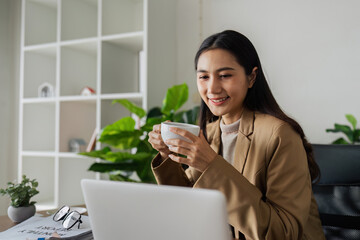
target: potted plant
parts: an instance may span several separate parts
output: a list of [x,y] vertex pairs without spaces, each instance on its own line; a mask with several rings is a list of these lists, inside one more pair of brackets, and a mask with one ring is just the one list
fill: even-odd
[[339,132],[344,134],[347,138],[347,140],[342,137],[339,138],[332,142],[332,144],[359,144],[360,142],[360,129],[356,129],[357,124],[357,120],[354,116],[350,114],[346,114],[345,116],[348,121],[351,125],[352,126],[334,123],[334,129],[326,129],[326,132],[330,132],[337,133]]
[[[178,111],[188,98],[188,87],[185,83],[169,88],[163,101],[162,107],[156,107],[149,110],[148,112],[129,101],[124,99],[120,100],[114,100],[113,103],[118,103],[122,105],[137,116],[137,122],[131,117],[125,117],[103,128],[98,141],[105,145],[101,150],[96,150],[80,153],[82,155],[101,159],[101,162],[96,162],[90,166],[89,170],[102,173],[108,173],[111,180],[139,182],[154,183],[156,182],[151,169],[151,161],[157,153],[148,142],[148,133],[152,130],[153,126],[167,120],[194,124],[196,123],[199,110],[199,106],[196,106],[192,109],[184,111]],[[133,177],[135,172],[137,176],[137,179]]]
[[7,188],[3,189],[0,189],[0,194],[9,196],[11,200],[11,204],[8,209],[8,215],[11,220],[16,223],[21,222],[25,220],[34,215],[36,210],[35,205],[36,201],[29,201],[33,197],[40,192],[36,189],[38,187],[38,183],[35,179],[31,180],[24,175],[23,174],[21,182],[17,184],[12,182],[7,182]]

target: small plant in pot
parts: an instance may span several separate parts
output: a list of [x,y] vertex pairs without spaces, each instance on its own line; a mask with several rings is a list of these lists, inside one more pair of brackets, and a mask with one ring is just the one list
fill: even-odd
[[8,209],[8,215],[10,219],[14,222],[18,223],[23,221],[35,215],[36,210],[35,205],[36,201],[29,201],[33,197],[40,192],[36,189],[38,187],[38,183],[35,179],[31,180],[24,175],[23,174],[21,182],[17,184],[12,182],[7,182],[7,188],[3,189],[0,189],[0,194],[9,196],[11,200],[11,204]]

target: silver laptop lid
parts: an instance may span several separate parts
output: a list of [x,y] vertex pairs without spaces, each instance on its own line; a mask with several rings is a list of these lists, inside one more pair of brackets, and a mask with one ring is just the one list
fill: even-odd
[[170,186],[161,186],[150,184],[130,183],[110,181],[83,179],[81,184],[85,201],[88,211],[95,240],[115,239],[134,240],[142,240],[146,239],[153,240],[182,240],[186,239],[197,240],[226,240],[231,239],[227,216],[225,197],[221,192],[213,190],[198,189]]

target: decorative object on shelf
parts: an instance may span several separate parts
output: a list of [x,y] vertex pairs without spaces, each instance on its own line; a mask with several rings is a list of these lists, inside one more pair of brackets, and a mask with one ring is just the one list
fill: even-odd
[[78,153],[82,151],[83,151],[83,147],[81,147],[86,145],[86,142],[82,139],[77,139],[73,138],[75,139],[70,139],[69,142],[69,152],[73,152]]
[[[109,146],[99,150],[79,153],[83,155],[101,159],[104,161],[93,163],[88,170],[103,173],[108,173],[111,180],[152,183],[156,182],[151,169],[151,161],[157,153],[152,147],[148,141],[148,133],[152,130],[153,126],[167,120],[178,122],[183,122],[192,124],[196,124],[199,110],[199,106],[195,106],[193,109],[177,112],[188,99],[188,87],[185,83],[180,85],[176,85],[168,89],[161,108],[159,107],[152,108],[148,113],[143,109],[135,105],[126,99],[118,100],[114,100],[113,103],[120,103],[132,113],[138,117],[138,125],[132,117],[124,117],[114,123],[107,126],[102,130],[100,137],[98,141]],[[140,180],[134,180],[132,176],[135,172]],[[145,118],[145,124],[140,124],[142,118]],[[116,147],[117,151],[111,149]]]
[[54,88],[50,83],[46,82],[42,84],[41,84],[38,89],[38,97],[44,98],[53,97],[54,97]]
[[10,219],[14,222],[18,223],[23,221],[35,215],[36,210],[35,205],[35,201],[29,201],[33,197],[40,192],[36,189],[38,187],[38,183],[35,179],[31,180],[24,175],[22,177],[22,181],[18,184],[10,182],[7,183],[7,188],[3,189],[0,189],[0,194],[9,196],[11,200],[11,204],[8,209],[8,215]]
[[94,150],[95,150],[96,144],[97,134],[98,136],[97,131],[97,130],[96,128],[93,132],[92,136],[86,149],[86,152],[90,152]]
[[84,87],[81,91],[81,95],[84,96],[89,96],[94,95],[96,94],[95,90],[90,87]]
[[344,125],[335,123],[334,125],[334,129],[326,129],[326,132],[331,132],[336,133],[340,132],[344,134],[347,137],[348,141],[341,137],[332,142],[332,144],[360,144],[360,129],[356,129],[357,122],[356,118],[351,114],[346,114],[345,116],[348,121],[351,125],[352,126],[346,125]]

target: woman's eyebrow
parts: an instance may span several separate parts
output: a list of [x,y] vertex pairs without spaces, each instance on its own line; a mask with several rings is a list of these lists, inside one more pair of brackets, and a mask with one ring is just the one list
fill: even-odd
[[234,68],[228,67],[225,67],[218,69],[215,71],[219,72],[227,70],[236,70]]
[[[228,67],[224,67],[217,69],[216,72],[219,72],[227,70],[236,70],[234,68]],[[206,70],[200,69],[196,71],[199,73],[205,73],[209,72]]]

